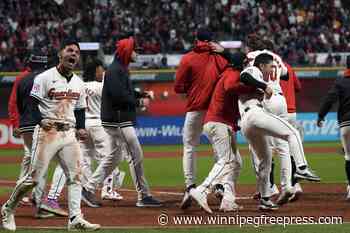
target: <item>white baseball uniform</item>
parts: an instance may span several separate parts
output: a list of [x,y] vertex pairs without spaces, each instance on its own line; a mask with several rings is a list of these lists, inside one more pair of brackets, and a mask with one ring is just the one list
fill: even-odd
[[[85,82],[84,84],[86,99],[87,106],[85,114],[86,121],[85,122],[85,126],[88,133],[88,137],[85,141],[80,141],[80,144],[83,155],[82,162],[82,184],[86,183],[92,175],[92,159],[96,160],[99,163],[102,159],[102,157],[108,153],[106,149],[108,145],[106,133],[102,126],[100,117],[101,99],[103,84],[103,82],[93,81],[91,82]],[[58,167],[55,170],[53,177],[53,183],[50,189],[48,196],[49,199],[58,199],[61,193],[65,183],[65,176],[62,168]],[[105,180],[103,184],[109,186],[113,190],[114,181],[118,180],[117,174],[121,174],[117,166],[109,176]]]
[[17,206],[19,199],[28,191],[37,184],[38,181],[44,176],[53,157],[57,158],[67,177],[69,213],[70,217],[81,216],[81,210],[80,206],[81,200],[81,170],[80,165],[82,156],[79,144],[76,135],[74,109],[83,109],[86,107],[84,87],[82,81],[77,75],[73,74],[70,80],[60,74],[55,66],[40,74],[35,78],[33,87],[30,95],[39,101],[39,108],[43,120],[51,121],[55,126],[48,130],[38,125],[35,129],[33,137],[32,162],[31,172],[16,186],[10,198],[7,203],[8,208],[13,209]]
[[[287,104],[280,85],[280,79],[282,75],[286,75],[288,71],[281,58],[276,54],[270,51],[266,50],[259,50],[248,53],[247,56],[249,61],[249,65],[253,65],[256,57],[262,53],[266,53],[273,56],[273,71],[270,75],[267,81],[268,85],[272,88],[274,93],[270,99],[265,98],[262,103],[265,110],[287,121],[288,121],[288,113]],[[286,181],[291,179],[291,170],[290,149],[288,143],[284,140],[277,137],[269,137],[269,142],[275,149],[278,153],[280,157],[281,165],[281,182],[282,188],[287,186],[285,184],[290,182]],[[305,157],[300,158],[296,157],[296,163],[298,167],[305,165],[307,165]],[[257,172],[259,163],[257,156],[253,156],[253,164]]]
[[[263,108],[261,100],[263,95],[258,91],[256,92],[239,96],[239,103],[240,113],[242,118],[241,123],[242,132],[250,145],[253,156],[258,157],[255,160],[259,161],[257,176],[258,191],[261,193],[262,197],[270,197],[269,177],[271,166],[272,152],[269,143],[269,137],[276,137],[284,140],[288,142],[291,154],[302,154],[298,156],[304,156],[302,144],[297,130],[286,121],[275,115],[270,113]],[[259,81],[263,83],[263,75],[257,67],[253,66],[245,69],[242,73],[246,72]],[[291,179],[286,179],[283,184],[283,188],[287,190],[291,188]],[[285,173],[291,174],[291,167],[287,165]]]

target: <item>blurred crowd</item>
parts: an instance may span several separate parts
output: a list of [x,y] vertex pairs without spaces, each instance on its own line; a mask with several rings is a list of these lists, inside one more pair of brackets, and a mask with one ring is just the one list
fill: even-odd
[[27,54],[35,45],[46,49],[51,52],[58,48],[60,40],[66,36],[74,37],[80,41],[96,41],[101,43],[104,54],[113,54],[115,47],[115,41],[119,35],[132,32],[137,36],[138,46],[143,54],[172,53],[183,53],[191,48],[196,28],[203,26],[208,27],[216,33],[218,40],[240,40],[244,41],[247,35],[253,32],[273,41],[275,45],[275,51],[291,64],[308,65],[314,65],[316,57],[312,54],[321,52],[330,54],[326,59],[327,65],[337,65],[337,57],[331,54],[337,52],[350,52],[350,1],[344,0],[196,0],[88,0],[81,1],[75,0],[43,0],[39,1],[25,0],[0,0],[0,71],[7,71],[19,70],[23,68]]

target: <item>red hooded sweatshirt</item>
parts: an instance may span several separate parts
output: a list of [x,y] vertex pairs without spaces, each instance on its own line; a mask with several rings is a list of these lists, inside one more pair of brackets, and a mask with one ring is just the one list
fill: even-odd
[[8,113],[11,125],[13,125],[14,128],[19,128],[19,114],[17,106],[17,88],[20,81],[31,72],[30,69],[26,69],[17,76],[13,85],[10,96],[8,104]]
[[228,62],[224,58],[217,54],[211,52],[208,42],[197,41],[193,50],[182,57],[179,67],[177,68],[174,89],[175,93],[181,93],[186,94],[187,99],[186,112],[195,111],[207,110],[210,102],[210,97],[219,78],[219,74],[223,71]]
[[237,131],[237,122],[240,117],[238,106],[238,96],[241,94],[246,94],[251,92],[255,90],[255,87],[246,86],[240,83],[240,71],[235,69],[231,67],[227,67],[222,74],[220,79],[216,85],[214,90],[212,96],[209,107],[204,122],[219,122],[231,126],[234,131]]
[[135,42],[133,37],[131,37],[117,41],[116,46],[116,53],[119,59],[119,60],[125,68],[127,68],[131,61],[131,55],[133,51],[135,46]]
[[288,113],[295,113],[296,111],[296,101],[295,92],[299,92],[301,89],[301,84],[294,71],[290,65],[285,63],[286,66],[288,70],[288,73],[289,77],[288,81],[281,80],[280,83],[282,90],[283,93],[286,99],[288,109]]

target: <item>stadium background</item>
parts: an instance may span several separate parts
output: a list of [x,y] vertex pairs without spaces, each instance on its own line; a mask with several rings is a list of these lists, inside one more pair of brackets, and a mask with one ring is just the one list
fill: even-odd
[[[155,91],[155,98],[147,111],[139,112],[137,128],[145,154],[145,172],[154,191],[165,187],[180,192],[183,182],[181,159],[181,141],[184,112],[185,98],[173,92],[173,82],[176,65],[181,55],[190,49],[196,27],[205,25],[217,33],[218,40],[233,41],[244,41],[246,35],[254,31],[266,39],[273,40],[277,51],[297,72],[303,87],[302,91],[297,94],[297,105],[298,117],[305,130],[305,149],[309,162],[322,178],[322,184],[303,184],[307,193],[301,202],[287,207],[282,214],[289,215],[317,215],[319,211],[326,215],[340,215],[349,220],[347,203],[343,202],[345,175],[343,171],[344,160],[340,154],[339,134],[334,106],[322,129],[316,128],[316,114],[321,99],[329,89],[335,79],[343,74],[345,57],[350,53],[350,37],[349,28],[350,22],[349,1],[345,0],[180,0],[94,0],[79,1],[49,0],[2,0],[0,4],[0,144],[0,197],[6,198],[18,175],[19,165],[23,152],[20,148],[21,141],[12,137],[12,126],[8,124],[7,102],[15,76],[24,68],[27,55],[34,46],[40,46],[53,55],[62,37],[72,36],[83,42],[99,42],[99,51],[93,51],[90,55],[99,55],[107,65],[113,53],[115,40],[119,34],[134,31],[138,39],[141,55],[138,62],[132,65],[131,76],[138,88]],[[114,218],[106,218],[104,225],[115,227],[115,219],[129,218],[118,226],[126,226],[122,232],[129,232],[128,226],[138,226],[138,221],[151,213],[146,211],[137,214],[133,197],[129,197],[130,192],[122,190],[123,194],[130,198],[122,205],[107,204],[100,212],[84,207],[84,212],[88,217],[100,214],[103,218],[108,211],[112,211]],[[255,190],[255,179],[252,173],[246,145],[239,145],[245,162],[239,182],[240,195],[247,195]],[[202,145],[199,149],[198,179],[203,180],[212,164],[211,150],[209,145]],[[349,232],[349,225],[316,227],[318,226],[307,226],[283,229],[283,232]],[[60,222],[33,221],[29,207],[20,210],[28,211],[18,218],[19,226],[50,226],[58,228],[66,224],[65,219]],[[179,200],[170,199],[169,203],[172,213],[179,214],[175,205]],[[255,203],[242,200],[250,215]],[[125,182],[125,189],[133,188],[129,173]],[[280,232],[280,228],[259,229],[259,232]],[[123,163],[120,169],[128,171],[128,165]],[[154,225],[153,216],[146,225]],[[217,229],[206,229],[207,232],[217,232]],[[203,228],[190,230],[201,232]],[[250,232],[250,228],[243,231]]]

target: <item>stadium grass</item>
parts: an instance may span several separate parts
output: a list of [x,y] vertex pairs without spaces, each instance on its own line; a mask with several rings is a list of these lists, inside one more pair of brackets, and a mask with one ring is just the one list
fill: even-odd
[[[145,158],[144,163],[146,176],[151,187],[183,187],[182,161],[181,157],[165,157],[163,158]],[[322,178],[322,183],[345,183],[344,160],[343,155],[327,153],[320,154],[315,153],[307,155],[308,160],[311,167]],[[243,156],[243,167],[239,181],[240,184],[255,184],[255,176],[253,173],[251,166],[250,156]],[[207,175],[212,166],[213,160],[212,156],[197,157],[198,163],[198,180],[202,181]],[[0,164],[0,179],[7,179],[16,180],[19,173],[19,164]],[[162,152],[171,151],[180,151],[182,146],[176,145],[174,146],[144,146],[144,151],[158,151]],[[307,147],[340,147],[340,143],[329,142],[321,143],[308,143],[304,145]],[[132,187],[132,182],[130,178],[128,164],[124,161],[119,168],[127,172],[127,175],[124,183],[126,187]],[[21,154],[21,150],[13,151],[15,150],[1,150],[0,156],[10,151],[12,155],[17,154],[17,155]],[[278,182],[279,176],[279,158],[275,159],[277,165],[275,174]],[[49,171],[49,177],[52,177],[52,175],[55,164],[51,164]],[[210,148],[206,145],[201,145],[200,150],[206,151]],[[245,145],[240,147],[246,147]]]
[[[198,227],[197,228],[179,229],[168,228],[156,229],[104,229],[97,232],[105,233],[218,233],[216,232],[225,233],[239,232],[242,233],[254,233],[258,232],[269,233],[296,233],[294,232],[303,233],[328,233],[332,232],[343,233],[348,233],[350,230],[350,224],[340,224],[338,225],[290,225],[285,227],[278,225],[270,226],[272,225],[256,227],[250,226],[237,227],[239,226],[225,227],[202,228]],[[18,230],[15,232],[24,233],[55,233],[68,232],[65,230],[61,230],[57,229],[53,230],[38,230],[40,229],[31,230]]]

